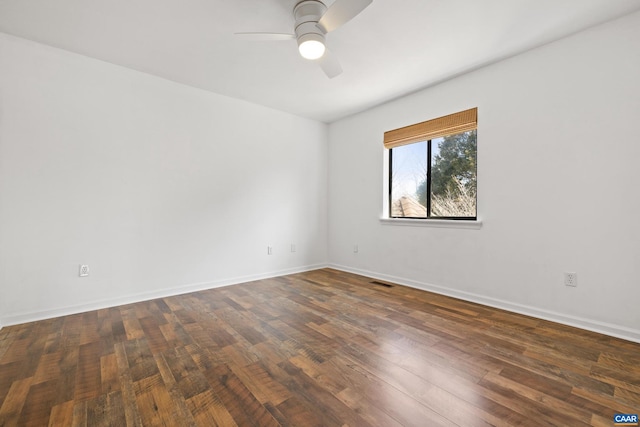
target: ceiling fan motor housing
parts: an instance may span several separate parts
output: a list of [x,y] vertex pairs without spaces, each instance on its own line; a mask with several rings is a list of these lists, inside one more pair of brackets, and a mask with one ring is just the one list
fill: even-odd
[[308,40],[318,40],[324,42],[324,32],[317,24],[328,8],[320,1],[316,0],[305,0],[298,3],[294,8],[295,26],[295,34],[299,45]]

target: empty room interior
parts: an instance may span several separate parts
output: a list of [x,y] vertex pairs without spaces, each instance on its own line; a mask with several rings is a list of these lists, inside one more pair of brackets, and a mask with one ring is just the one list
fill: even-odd
[[636,0],[456,0],[249,0],[100,2],[0,0],[0,426],[512,426],[638,425],[640,407],[640,223],[632,218],[640,209],[638,178],[640,151],[640,2]]

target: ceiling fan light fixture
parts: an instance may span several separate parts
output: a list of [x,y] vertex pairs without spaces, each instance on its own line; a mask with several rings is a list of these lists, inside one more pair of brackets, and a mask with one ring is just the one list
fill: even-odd
[[310,60],[317,60],[316,64],[322,69],[328,78],[334,78],[342,72],[342,67],[330,50],[326,49],[325,42],[325,35],[330,32],[340,27],[362,12],[374,0],[332,0],[331,5],[328,9],[323,0],[297,0],[292,13],[295,20],[294,34],[286,33],[236,33],[237,35],[256,40],[287,40],[296,38],[300,55],[304,58]]
[[298,42],[299,52],[302,57],[306,59],[313,60],[321,58],[324,54],[326,49],[324,42],[324,38],[322,35],[314,33],[311,33],[302,35],[298,38]]

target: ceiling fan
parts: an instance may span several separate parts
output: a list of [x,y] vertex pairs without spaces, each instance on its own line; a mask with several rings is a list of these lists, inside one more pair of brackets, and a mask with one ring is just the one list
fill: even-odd
[[235,35],[252,40],[271,40],[275,41],[286,40],[297,40],[298,47],[300,55],[305,59],[318,61],[318,63],[328,77],[332,78],[342,73],[342,68],[339,62],[326,47],[325,42],[326,34],[338,28],[355,17],[371,4],[373,0],[336,0],[329,8],[321,0],[305,0],[297,2],[293,10],[295,20],[294,33],[240,32]]

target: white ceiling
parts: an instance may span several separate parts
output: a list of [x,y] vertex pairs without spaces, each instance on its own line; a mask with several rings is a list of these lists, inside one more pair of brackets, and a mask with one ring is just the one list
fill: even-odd
[[295,42],[251,42],[234,37],[235,32],[254,31],[293,32],[292,8],[300,0],[0,0],[0,31],[29,39],[189,85],[325,122],[330,122],[481,66],[549,42],[583,29],[640,9],[640,0],[376,0],[358,16],[328,36],[327,45],[341,61],[344,73],[329,80],[316,65],[299,57]]

